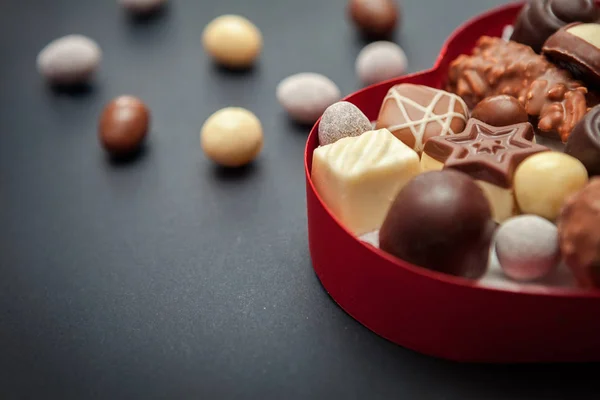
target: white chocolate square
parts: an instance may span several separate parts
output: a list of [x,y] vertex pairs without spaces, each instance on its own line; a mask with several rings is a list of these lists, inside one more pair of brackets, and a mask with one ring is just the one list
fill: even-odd
[[421,172],[418,154],[385,129],[364,132],[361,136],[343,138],[334,143],[317,148],[314,152],[311,176],[317,192],[331,211],[345,227],[358,236],[379,229],[382,224],[393,201],[400,190],[406,183]]

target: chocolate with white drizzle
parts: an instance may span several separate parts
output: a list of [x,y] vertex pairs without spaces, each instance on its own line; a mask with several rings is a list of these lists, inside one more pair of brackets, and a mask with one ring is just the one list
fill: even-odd
[[451,135],[462,132],[465,128],[468,117],[468,108],[464,101],[457,95],[441,90],[419,85],[409,84],[400,84],[390,88],[381,106],[377,122],[376,129],[387,128],[391,133],[418,153],[422,152],[425,143],[430,137]]

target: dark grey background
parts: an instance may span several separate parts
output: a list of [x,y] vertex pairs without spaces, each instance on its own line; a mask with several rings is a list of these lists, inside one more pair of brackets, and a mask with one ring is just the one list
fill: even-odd
[[[360,87],[354,74],[354,59],[363,44],[345,19],[344,0],[173,0],[166,13],[150,21],[132,21],[110,0],[6,0],[0,6],[1,83],[0,96],[0,398],[88,399],[93,398],[321,398],[490,399],[579,398],[597,385],[572,375],[573,366],[484,366],[455,364],[418,355],[381,339],[351,319],[328,296],[313,273],[307,248],[303,164],[303,149],[308,129],[290,124],[275,100],[276,84],[289,74],[313,70],[331,77],[346,95]],[[403,24],[396,37],[408,55],[411,72],[430,67],[447,35],[465,19],[503,1],[499,0],[404,0]],[[266,141],[263,153],[252,167],[234,172],[215,168],[200,152],[198,132],[204,120],[215,110],[228,105],[246,106],[263,121]],[[95,38],[104,51],[103,67],[92,90],[75,93],[54,92],[46,87],[35,71],[36,53],[52,38],[76,32]],[[96,140],[96,120],[104,102],[125,92],[140,96],[153,110],[153,126],[146,151],[132,163],[112,163],[105,157]],[[266,45],[257,68],[247,73],[229,73],[214,67],[201,49],[201,32],[206,23],[222,13],[241,13],[259,25]]]

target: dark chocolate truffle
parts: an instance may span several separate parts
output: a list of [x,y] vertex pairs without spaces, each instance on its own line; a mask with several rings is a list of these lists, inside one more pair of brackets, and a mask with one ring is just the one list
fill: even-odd
[[146,105],[138,98],[131,96],[121,96],[116,98],[106,105],[100,118],[99,125],[99,138],[102,145],[108,153],[114,156],[128,156],[136,152],[140,147],[146,136],[150,122],[150,113]]
[[600,24],[594,23],[574,23],[560,29],[547,40],[543,47],[543,52],[549,59],[562,68],[569,70],[573,76],[584,81],[588,86],[592,87],[600,85]]
[[600,18],[600,9],[596,4],[594,0],[530,0],[524,7],[517,18],[511,40],[530,46],[538,53],[540,53],[543,45],[546,40],[560,28],[572,22],[597,22]]
[[566,264],[572,271],[580,286],[587,288],[600,288],[600,200],[600,177],[595,177],[581,191],[571,197],[565,204],[558,219],[559,239],[562,253]]
[[492,219],[490,206],[483,192],[473,179],[461,172],[450,170],[423,173],[412,180],[398,194],[380,230],[380,248],[385,251],[403,260],[422,267],[457,276],[472,278],[480,278],[487,268],[489,252],[495,224]]
[[488,97],[479,102],[472,112],[471,117],[493,126],[500,127],[527,122],[529,121],[528,115],[525,109],[516,98],[508,95],[497,95]]
[[398,16],[399,12],[397,4],[392,0],[350,0],[348,6],[349,15],[356,26],[364,35],[375,38],[382,38],[389,37],[397,25],[399,17]]
[[589,175],[600,175],[600,104],[590,110],[574,128],[565,147],[565,153],[574,157],[581,161],[588,171]]

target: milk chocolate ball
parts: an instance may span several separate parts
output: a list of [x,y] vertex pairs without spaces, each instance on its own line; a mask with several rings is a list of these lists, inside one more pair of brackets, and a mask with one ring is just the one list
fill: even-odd
[[349,14],[356,27],[366,36],[377,38],[384,38],[390,36],[397,24],[399,19],[399,9],[395,1],[391,0],[350,0],[348,7]]
[[490,206],[483,192],[471,177],[461,172],[450,170],[426,172],[418,176],[408,183],[398,194],[380,230],[380,248],[385,251],[403,260],[428,269],[468,278],[480,278],[486,270],[491,242],[495,225],[492,219]]
[[528,115],[525,109],[515,97],[505,95],[489,96],[476,105],[472,112],[471,117],[493,126],[499,127],[511,125],[519,123],[528,122]]
[[100,118],[99,127],[99,138],[106,151],[115,156],[126,156],[135,152],[139,149],[147,134],[150,123],[150,112],[146,105],[138,98],[132,96],[125,95],[116,98],[106,105]]

